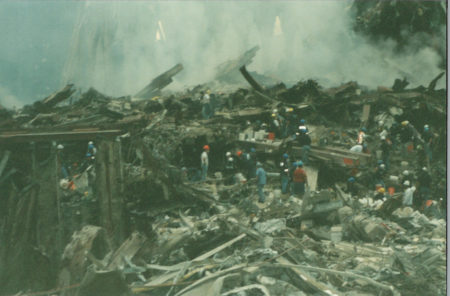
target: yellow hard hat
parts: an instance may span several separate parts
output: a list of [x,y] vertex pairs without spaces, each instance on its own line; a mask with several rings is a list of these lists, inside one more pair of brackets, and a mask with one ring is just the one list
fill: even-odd
[[401,123],[403,126],[407,126],[409,123],[410,122],[406,120]]
[[378,189],[378,192],[384,194],[385,193],[385,189],[386,188],[382,187]]
[[274,113],[271,114],[272,117],[276,117],[276,114]]

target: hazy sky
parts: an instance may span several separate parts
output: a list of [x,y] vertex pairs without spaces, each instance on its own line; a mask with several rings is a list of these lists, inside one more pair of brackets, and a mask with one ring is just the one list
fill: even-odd
[[[394,42],[388,40],[377,45],[369,44],[363,37],[355,35],[351,29],[350,1],[201,1],[145,1],[121,2],[99,1],[94,2],[54,1],[0,1],[0,34],[2,41],[0,48],[0,103],[6,106],[20,105],[44,98],[67,83],[72,82],[84,89],[92,86],[109,95],[118,96],[136,93],[155,76],[178,63],[183,63],[184,69],[175,79],[172,88],[206,82],[214,76],[215,66],[230,58],[234,58],[255,45],[261,48],[249,69],[275,76],[285,81],[297,81],[302,79],[315,78],[324,83],[335,85],[352,80],[366,86],[391,85],[395,78],[407,76],[412,85],[427,84],[438,72],[439,57],[431,48],[409,49],[400,56],[393,53]],[[273,31],[277,15],[280,20],[282,33]]]

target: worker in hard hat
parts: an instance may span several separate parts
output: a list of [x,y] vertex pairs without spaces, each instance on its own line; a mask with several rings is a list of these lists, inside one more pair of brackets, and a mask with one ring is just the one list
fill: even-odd
[[302,150],[301,157],[302,160],[304,165],[309,165],[309,155],[311,143],[311,139],[309,135],[307,134],[307,130],[305,126],[304,128],[300,129],[300,133],[297,139],[297,141]]
[[404,185],[405,190],[403,196],[403,206],[413,207],[413,195],[416,189],[415,186],[411,186],[411,184],[409,181],[405,181],[403,185]]
[[274,113],[278,111],[275,109],[271,116],[269,127],[269,132],[270,132],[275,134],[275,137],[280,138],[281,132],[281,124],[277,113]]
[[235,184],[235,177],[234,179],[235,171],[235,162],[231,152],[226,152],[225,169],[225,178],[224,184],[227,185],[231,185]]
[[403,147],[403,155],[408,155],[408,153],[412,152],[413,146],[414,135],[413,130],[410,125],[409,121],[405,120],[406,121],[401,122],[400,131],[399,130],[400,142],[402,143]]
[[258,200],[260,203],[264,203],[265,202],[264,187],[266,183],[267,179],[266,173],[262,166],[263,165],[259,162],[256,163],[257,168],[256,173],[258,190],[258,194],[259,198]]
[[58,164],[60,165],[61,169],[61,178],[69,178],[69,174],[68,167],[66,163],[66,158],[64,152],[64,147],[62,144],[58,144],[56,148],[57,158]]
[[382,200],[386,197],[385,194],[385,188],[383,187],[379,187],[376,191],[376,192],[373,199],[376,200]]
[[89,141],[88,144],[87,153],[89,153],[94,156],[96,155],[97,149],[95,146],[93,141]]
[[286,153],[284,153],[280,162],[279,166],[280,174],[281,188],[282,194],[287,194],[289,190],[289,178],[290,180],[289,171],[289,155]]
[[389,160],[392,143],[383,135],[381,138],[380,148],[382,153],[381,154],[381,158],[386,167],[386,170],[390,169],[389,168]]
[[294,171],[293,176],[293,185],[294,195],[296,195],[302,197],[305,192],[305,187],[307,183],[307,177],[306,173],[303,168],[303,163],[302,161],[298,161],[296,170]]
[[203,151],[201,154],[201,181],[205,181],[206,179],[209,165],[209,161],[208,154],[210,150],[210,149],[209,145],[204,145],[203,147]]
[[378,164],[374,171],[374,183],[375,187],[378,186],[385,187],[384,178],[384,177],[386,174],[386,167],[384,163]]
[[201,92],[202,108],[202,113],[203,119],[209,119],[211,116],[211,107],[210,94],[209,89],[205,94],[203,91]]
[[301,119],[300,122],[298,129],[301,130],[305,130],[307,134],[309,131],[306,125],[306,121],[305,119]]
[[433,135],[428,124],[425,124],[424,127],[422,134],[422,137],[424,141],[424,148],[426,157],[428,162],[431,163],[432,159],[432,155]]
[[348,193],[352,196],[356,196],[358,193],[356,185],[356,181],[355,177],[352,176],[347,179],[347,193]]

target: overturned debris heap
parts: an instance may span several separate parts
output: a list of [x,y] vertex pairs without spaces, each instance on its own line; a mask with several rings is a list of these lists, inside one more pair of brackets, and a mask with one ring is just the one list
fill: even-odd
[[[6,295],[128,295],[446,295],[446,214],[445,145],[446,90],[435,90],[436,80],[431,78],[430,86],[410,89],[399,79],[392,88],[380,87],[376,90],[366,90],[353,81],[334,88],[324,89],[314,80],[302,81],[290,88],[281,83],[261,86],[242,65],[238,67],[254,89],[223,90],[217,83],[201,85],[185,92],[167,93],[160,92],[183,67],[179,64],[155,80],[135,97],[112,98],[93,89],[81,94],[70,85],[42,101],[15,111],[0,109],[0,144],[1,239],[0,252],[0,293]],[[297,165],[301,159],[308,179],[305,193],[281,187],[284,172],[278,164],[288,158]],[[260,177],[254,174],[256,159],[265,172],[266,184],[258,194]],[[201,163],[202,146],[208,153],[209,166],[203,179]],[[429,140],[422,131],[424,124],[432,128],[432,146],[426,146]],[[417,185],[413,204],[405,203],[404,197]],[[427,170],[432,180],[427,188],[420,173]],[[310,146],[298,142],[304,132],[311,138]],[[383,142],[390,139],[389,156]],[[360,140],[362,152],[352,148]],[[251,60],[256,48],[243,58]],[[257,202],[260,193],[266,196],[264,202]],[[255,161],[246,163],[241,154]]]

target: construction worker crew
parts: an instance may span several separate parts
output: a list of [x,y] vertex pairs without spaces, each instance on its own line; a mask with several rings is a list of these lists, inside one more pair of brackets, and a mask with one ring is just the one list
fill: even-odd
[[257,181],[259,200],[257,200],[261,203],[264,203],[265,199],[264,191],[264,187],[266,183],[266,173],[262,166],[263,165],[259,162],[258,161],[256,165],[257,167],[256,175],[257,177]]
[[303,169],[303,163],[304,162],[300,161],[297,163],[297,167],[295,170],[293,174],[293,184],[294,194],[297,195],[303,195],[305,191],[305,184],[307,181],[307,177],[306,173]]
[[201,180],[205,182],[207,174],[209,163],[208,155],[210,148],[208,145],[204,145],[203,147],[203,151],[201,155],[201,171],[202,169],[201,176]]

